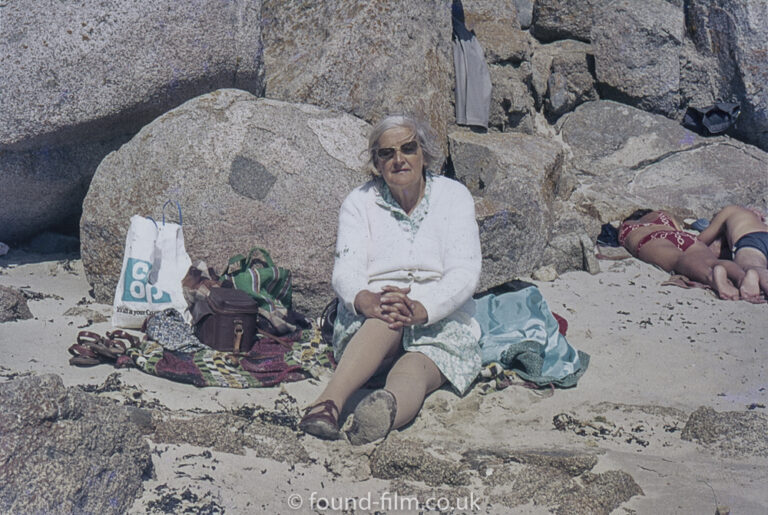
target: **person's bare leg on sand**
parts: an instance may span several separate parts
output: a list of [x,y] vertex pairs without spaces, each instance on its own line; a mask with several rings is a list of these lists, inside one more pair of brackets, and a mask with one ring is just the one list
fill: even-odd
[[756,269],[748,269],[743,280],[739,286],[739,291],[742,299],[754,303],[766,302],[761,299],[759,280],[759,276]]
[[736,300],[740,299],[740,292],[728,278],[728,276],[725,266],[717,264],[713,267],[708,275],[709,277],[708,283],[718,294],[721,299],[728,300]]
[[733,261],[748,272],[739,289],[744,289],[750,302],[761,302],[761,290],[766,297],[768,297],[768,258],[759,250],[749,247],[743,247],[737,251]]
[[694,246],[685,251],[679,257],[674,267],[675,271],[684,275],[693,280],[707,284],[712,287],[721,299],[728,300],[737,300],[741,297],[739,291],[733,284],[739,284],[743,281],[745,274],[743,269],[733,261],[721,260],[716,257],[707,246],[698,241]]

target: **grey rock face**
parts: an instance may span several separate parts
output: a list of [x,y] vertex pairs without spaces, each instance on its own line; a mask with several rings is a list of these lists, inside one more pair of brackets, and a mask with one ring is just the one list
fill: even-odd
[[528,32],[521,30],[518,21],[515,3],[510,2],[487,0],[468,0],[462,2],[464,9],[466,26],[474,32],[485,52],[486,60],[490,63],[508,62],[519,63],[530,58],[533,41]]
[[[493,449],[470,448],[451,460],[434,458],[431,445],[390,435],[371,455],[370,468],[373,477],[417,481],[422,481],[428,485],[450,485],[456,493],[465,491],[465,485],[483,484],[483,504],[515,508],[532,503],[537,506],[546,507],[554,513],[608,514],[636,495],[643,495],[643,491],[629,474],[615,469],[596,474],[591,471],[599,461],[595,455],[567,450],[511,449],[499,446]],[[444,456],[453,454],[441,449],[434,453]]]
[[90,143],[79,143],[55,147],[45,147],[19,151],[5,150],[0,142],[0,239],[7,241],[16,241],[24,239],[46,228],[55,227],[67,230],[76,225],[82,209],[82,201],[87,191],[89,182],[99,163],[104,156],[124,142],[126,138],[117,137],[109,140]]
[[539,46],[535,49],[531,62],[531,81],[537,105],[541,106],[549,119],[554,120],[584,102],[598,98],[592,73],[594,62],[591,45],[573,40],[563,40]]
[[412,112],[424,116],[441,137],[445,137],[448,124],[453,121],[452,97],[453,67],[451,44],[451,4],[443,0],[411,2],[407,5],[383,0],[364,2],[349,0],[326,2],[263,0],[262,15],[266,76],[266,97],[305,103],[346,111],[373,123],[389,113]]
[[524,65],[516,68],[510,65],[490,65],[489,70],[493,86],[489,116],[489,126],[503,132],[522,132],[531,135],[534,131],[533,118],[535,111],[534,102],[527,85],[530,80],[530,67]]
[[111,303],[121,266],[130,215],[160,217],[160,209],[168,198],[178,201],[183,209],[185,246],[194,264],[200,259],[221,272],[230,256],[248,251],[253,245],[267,248],[278,265],[292,270],[294,279],[294,302],[299,310],[319,313],[332,295],[330,284],[339,206],[348,193],[368,178],[363,171],[368,124],[352,116],[305,105],[289,104],[275,100],[259,99],[241,90],[222,90],[193,99],[150,123],[118,151],[109,155],[98,168],[86,198],[81,223],[81,254],[88,279],[99,301]]
[[531,26],[533,17],[533,12],[534,2],[531,0],[514,0],[515,5],[517,13],[518,21],[522,29],[527,29]]
[[237,87],[257,93],[263,92],[263,71],[258,2],[235,1],[215,5],[199,0],[189,2],[153,1],[127,2],[89,0],[81,3],[41,2],[22,0],[3,4],[0,33],[0,239],[11,240],[27,237],[68,217],[76,219],[90,179],[101,159],[156,116],[192,97],[223,87]]
[[203,92],[227,86],[256,91],[261,90],[262,76],[259,13],[259,2],[229,2],[215,6],[199,0],[189,2],[145,1],[134,3],[90,0],[76,4],[20,0],[3,5],[3,21],[0,38],[0,80],[5,94],[0,97],[0,145],[5,149],[16,150],[53,147],[78,140],[103,141],[109,137],[134,131],[169,108]]
[[602,89],[603,98],[614,99],[653,112],[664,114],[674,118],[679,108],[680,72],[680,56],[682,49],[684,30],[684,19],[682,10],[663,0],[650,0],[646,2],[634,2],[630,0],[616,0],[595,19],[591,35],[595,58],[595,72]]
[[0,323],[5,322],[34,318],[28,307],[26,299],[20,291],[10,287],[0,285]]
[[[543,250],[540,263],[553,266],[558,273],[574,270],[584,270],[593,274],[599,272],[599,264],[595,256],[594,248],[596,236],[600,233],[601,222],[581,212],[572,202],[558,200],[553,204],[552,215],[552,236]],[[560,195],[569,195],[568,190],[561,188]],[[564,181],[565,183],[572,178],[567,177]]]
[[684,217],[706,217],[728,204],[753,204],[763,206],[768,205],[768,154],[756,148],[726,137],[710,138],[699,137],[672,120],[611,101],[587,102],[558,122],[564,143],[568,144],[572,156],[568,161],[578,185],[569,198],[581,211],[603,222],[620,219],[639,208],[665,209]]
[[608,0],[535,0],[533,10],[533,18],[531,32],[539,41],[548,42],[564,39],[574,39],[589,42],[594,16],[603,15],[607,9]]
[[372,476],[384,479],[405,479],[415,481],[422,481],[429,485],[450,485],[455,486],[469,484],[469,477],[464,466],[455,461],[437,458],[425,451],[422,443],[396,438],[389,438],[379,445],[371,456],[370,467]]
[[591,55],[584,51],[569,53],[562,53],[552,59],[551,72],[547,81],[547,96],[544,104],[546,113],[551,119],[555,119],[585,102],[599,99],[594,86],[594,80],[590,70]]
[[49,232],[44,232],[31,239],[26,245],[26,249],[31,252],[46,254],[73,253],[79,251],[79,239],[75,237]]
[[2,437],[0,460],[4,465],[0,471],[0,510],[4,513],[96,513],[121,514],[127,511],[141,491],[143,479],[151,472],[152,464],[148,446],[135,424],[131,423],[127,411],[107,401],[102,401],[79,390],[65,388],[57,375],[30,377],[0,384],[0,433]]
[[716,448],[726,455],[733,456],[757,456],[764,457],[768,456],[768,436],[765,430],[768,418],[765,414],[756,412],[718,412],[711,408],[702,406],[691,414],[681,434],[682,440],[695,441],[709,447]]
[[296,432],[286,427],[282,427],[226,413],[220,413],[190,417],[182,413],[173,413],[168,415],[157,413],[153,417],[153,429],[152,440],[157,443],[185,443],[218,451],[236,454],[245,454],[245,448],[250,448],[253,455],[264,458],[270,458],[287,464],[306,463],[310,462],[310,457],[297,438]]
[[689,99],[701,102],[696,107],[703,107],[717,100],[739,101],[743,109],[734,129],[734,134],[741,139],[768,151],[768,3],[760,0],[692,0],[686,3],[686,22],[687,34],[695,44],[698,55],[691,55],[689,59],[693,71],[681,86]]
[[498,133],[480,134],[456,131],[449,136],[456,177],[463,182],[478,199],[476,209],[483,252],[483,269],[479,290],[514,279],[516,274],[529,272],[540,265],[542,251],[551,235],[551,209],[557,193],[562,171],[563,159],[562,149],[557,143],[543,138],[513,133]]

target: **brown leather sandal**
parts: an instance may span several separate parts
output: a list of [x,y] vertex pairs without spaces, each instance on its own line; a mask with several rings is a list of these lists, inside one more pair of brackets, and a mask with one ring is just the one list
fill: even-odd
[[85,345],[77,343],[69,347],[68,351],[72,356],[69,361],[70,365],[81,366],[91,366],[100,364],[103,361],[97,356],[95,352]]
[[106,333],[107,338],[111,340],[118,341],[118,343],[121,343],[124,348],[139,347],[140,343],[140,339],[138,337],[131,334],[122,330],[119,329]]
[[[304,415],[299,423],[299,428],[306,433],[323,439],[334,440],[341,438],[341,433],[338,426],[338,419],[340,414],[340,410],[333,400],[328,399],[317,403],[306,408]],[[323,407],[320,410],[313,413],[311,411],[319,407]]]
[[126,347],[126,343],[117,339],[112,339],[109,333],[107,339],[96,333],[88,331],[80,331],[77,336],[77,343],[70,347],[69,351],[73,356],[70,360],[70,365],[85,366],[90,366],[99,364],[105,362],[114,362],[125,355]]

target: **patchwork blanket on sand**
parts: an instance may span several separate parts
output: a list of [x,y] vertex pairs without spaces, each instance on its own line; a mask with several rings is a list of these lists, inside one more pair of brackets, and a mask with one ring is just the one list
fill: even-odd
[[131,360],[133,365],[150,374],[200,387],[210,386],[236,388],[267,387],[317,376],[318,367],[335,367],[331,348],[322,342],[319,328],[314,327],[281,337],[279,342],[267,337],[260,338],[248,353],[236,354],[208,349],[191,352],[177,352],[166,349],[156,342],[149,340],[126,350],[126,354]]
[[[101,349],[96,340],[111,342],[117,333],[131,344],[107,353],[116,367],[136,367],[149,374],[201,387],[207,386],[237,388],[268,387],[312,377],[318,377],[322,368],[333,369],[336,365],[331,347],[323,341],[320,325],[278,337],[261,335],[248,353],[224,352],[189,344],[186,333],[174,329],[171,318],[161,317],[158,329],[149,323],[144,341],[123,331],[108,333],[107,339],[88,333],[95,350]],[[532,387],[573,387],[588,367],[589,355],[571,347],[565,338],[567,321],[551,313],[538,288],[528,283],[520,291],[481,294],[476,300],[476,318],[482,330],[480,345],[484,368],[478,378],[481,391],[499,390],[516,383]],[[85,347],[87,338],[83,335],[69,352],[91,353]],[[73,364],[90,365],[103,362],[94,355],[81,364],[82,356]],[[185,345],[168,345],[175,342]]]

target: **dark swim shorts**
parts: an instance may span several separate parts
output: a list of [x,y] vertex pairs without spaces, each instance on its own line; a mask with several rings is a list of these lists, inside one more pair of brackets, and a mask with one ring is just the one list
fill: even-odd
[[762,252],[768,260],[768,232],[754,232],[745,235],[736,242],[733,249],[734,253],[740,249],[746,247],[754,248]]

